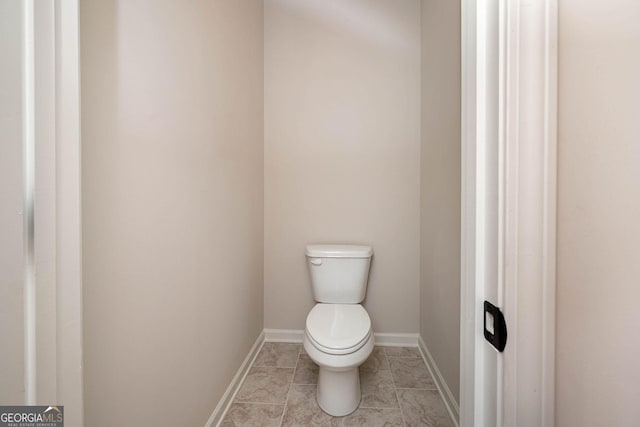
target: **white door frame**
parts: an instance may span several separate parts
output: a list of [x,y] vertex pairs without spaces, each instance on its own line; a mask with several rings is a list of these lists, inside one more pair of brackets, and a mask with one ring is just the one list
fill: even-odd
[[55,55],[56,77],[55,83],[56,95],[56,177],[57,289],[57,403],[65,406],[65,425],[76,427],[84,426],[83,389],[82,316],[82,269],[81,236],[81,155],[80,132],[80,78],[79,55],[79,13],[78,0],[55,0]]
[[[557,0],[462,0],[462,209],[461,272],[461,369],[460,426],[482,426],[487,398],[484,392],[481,349],[488,345],[483,336],[484,271],[486,259],[481,252],[488,238],[498,239],[499,301],[493,301],[504,311],[509,336],[505,351],[499,357],[496,417],[500,426],[554,426],[554,419],[556,186],[557,56]],[[499,144],[498,200],[488,200],[484,166],[488,144]],[[499,236],[487,236],[483,224],[488,211],[497,208]],[[486,75],[487,62],[499,60],[498,94]],[[487,117],[483,107],[491,96],[498,97],[498,117]],[[490,140],[485,133],[485,120],[498,120],[498,140]],[[488,11],[497,4],[499,28],[489,25]],[[498,31],[498,46],[490,45],[492,38],[486,34]],[[489,55],[498,48],[499,58]]]
[[80,125],[79,29],[78,0],[22,0],[23,35],[23,138],[25,174],[25,233],[28,248],[25,252],[25,362],[24,403],[30,405],[65,405],[65,424],[71,427],[83,426],[82,321]]
[[22,0],[23,35],[21,48],[23,55],[23,139],[25,170],[25,241],[29,242],[25,251],[25,360],[24,403],[30,405],[65,405],[65,424],[71,427],[83,426],[81,245],[80,106],[78,0]]

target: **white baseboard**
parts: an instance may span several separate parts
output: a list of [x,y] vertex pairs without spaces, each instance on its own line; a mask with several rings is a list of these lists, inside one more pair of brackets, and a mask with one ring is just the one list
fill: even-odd
[[375,345],[379,346],[402,347],[418,347],[418,334],[414,333],[374,333],[375,339]]
[[[384,346],[395,346],[418,347],[418,334],[412,333],[374,333],[375,341],[375,345]],[[265,329],[264,332],[266,342],[278,342],[301,343],[303,342],[304,330],[270,329]]]
[[454,397],[451,391],[438,368],[425,343],[422,337],[418,336],[418,344],[419,349],[432,377],[449,413],[451,419],[455,427],[459,427],[459,406]]
[[304,331],[302,330],[275,329],[274,329],[264,329],[265,342],[273,342],[296,343],[303,343]]
[[259,335],[226,390],[219,402],[206,423],[205,427],[209,427],[216,426],[223,420],[226,413],[236,395],[256,357],[258,354],[265,340],[265,333],[263,330]]

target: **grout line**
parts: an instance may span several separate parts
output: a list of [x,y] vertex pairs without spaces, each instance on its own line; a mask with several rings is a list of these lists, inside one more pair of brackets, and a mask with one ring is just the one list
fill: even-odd
[[414,348],[418,349],[418,355],[390,355],[387,353],[387,349],[390,348],[413,348],[415,347],[396,347],[382,346],[378,346],[384,349],[384,352],[387,357],[394,358],[413,359],[417,359],[422,358],[421,354],[419,353],[419,349],[416,347]]
[[287,394],[280,419],[279,426],[282,426],[285,414],[287,409],[289,397],[289,395],[291,391],[291,383],[289,386],[289,391],[288,389]]
[[294,379],[292,382],[292,384],[299,385],[310,385],[317,386],[317,382],[315,383],[301,383],[295,382],[295,374],[297,371],[300,360],[302,355],[306,355],[306,353],[303,353],[302,350],[303,348],[301,344],[301,350],[298,355],[298,359],[296,363],[296,366],[294,372]]
[[412,356],[388,356],[386,357],[397,359],[423,359],[420,356],[416,357]]
[[284,416],[286,412],[288,404],[290,394],[295,376],[300,360],[300,356],[301,352],[300,353],[301,345],[300,348],[298,352],[296,363],[291,380],[289,384],[289,388],[287,392],[284,405],[279,424],[281,427],[284,420]]
[[297,356],[296,363],[294,369],[294,373],[291,382],[291,384],[295,384],[294,382],[297,370],[300,363],[300,355],[301,355],[300,351],[301,345],[300,347]]
[[272,403],[264,402],[244,401],[233,401],[233,404],[239,403],[240,404],[262,405],[280,406],[284,406],[285,403],[276,403],[270,402]]
[[[300,357],[301,353],[299,349],[299,351],[297,355],[296,363],[294,367],[294,376],[300,362]],[[302,348],[300,345],[300,350]]]
[[402,420],[404,426],[406,426],[407,425],[400,401],[398,394],[398,388],[396,387],[395,380],[393,376],[393,372],[392,372],[390,364],[389,357],[386,352],[386,348],[384,352],[384,353],[388,363],[394,390],[396,397]]
[[398,405],[398,407],[391,407],[373,406],[358,406],[357,410],[358,409],[386,409],[384,410],[393,409],[400,409]]
[[402,387],[396,387],[397,390],[419,390],[434,391],[438,391],[437,388],[420,388]]

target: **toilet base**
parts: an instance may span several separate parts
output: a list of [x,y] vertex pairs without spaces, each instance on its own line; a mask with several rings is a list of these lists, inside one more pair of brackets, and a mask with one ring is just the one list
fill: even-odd
[[345,354],[330,354],[317,348],[306,332],[303,341],[304,349],[311,360],[319,366],[319,371],[316,398],[318,404],[323,411],[334,416],[342,416],[350,414],[357,409],[361,399],[360,379],[358,367],[364,363],[372,353],[374,346],[374,336],[371,330],[365,341],[359,349],[351,353]]
[[345,416],[355,411],[359,404],[361,399],[361,393],[358,367],[341,370],[336,370],[320,366],[319,371],[317,390],[317,403],[323,411],[333,416]]

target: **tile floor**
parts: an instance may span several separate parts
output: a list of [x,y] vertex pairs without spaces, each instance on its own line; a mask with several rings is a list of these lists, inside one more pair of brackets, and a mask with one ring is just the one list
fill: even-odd
[[452,427],[447,411],[422,358],[416,348],[392,347],[375,347],[371,356],[360,368],[362,398],[359,408],[353,413],[344,417],[333,417],[325,413],[318,407],[315,398],[318,368],[305,353],[301,344],[276,343],[265,343],[221,424],[225,427],[232,426],[411,426]]

